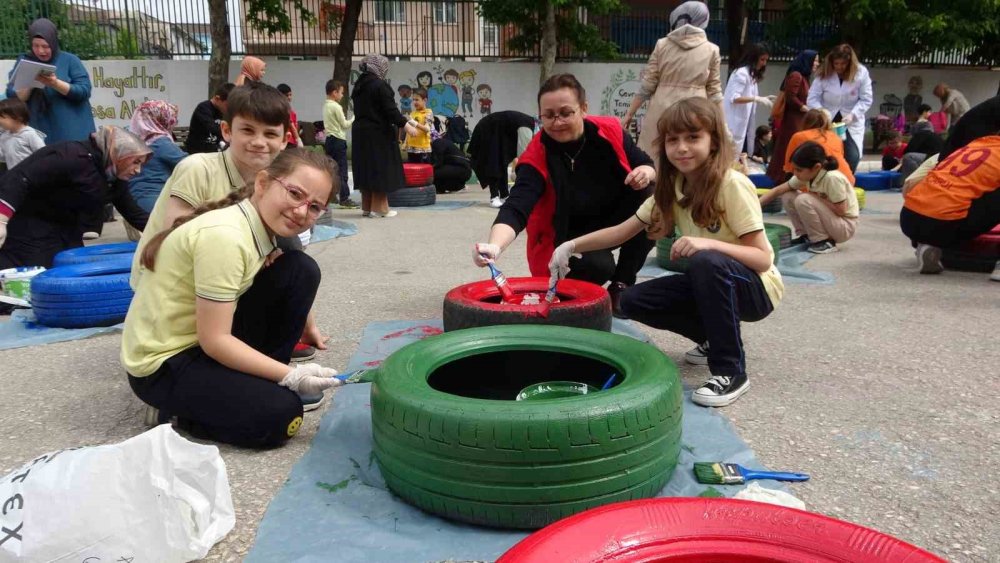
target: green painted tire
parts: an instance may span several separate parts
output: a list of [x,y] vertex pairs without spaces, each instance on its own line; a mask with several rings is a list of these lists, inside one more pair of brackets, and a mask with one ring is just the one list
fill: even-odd
[[857,198],[859,206],[859,210],[863,210],[866,205],[866,191],[862,188],[854,187]]
[[[451,519],[490,527],[534,529],[598,505],[655,496],[672,476],[680,452],[682,387],[675,364],[655,347],[630,338],[606,332],[558,326],[504,325],[454,331],[416,342],[392,354],[380,367],[371,390],[374,452],[389,490],[423,510]],[[482,371],[462,371],[480,361],[495,366],[494,359],[474,356],[505,352],[504,359],[537,357],[551,352],[564,356],[548,356],[555,371],[524,373],[516,362],[499,377],[474,382],[487,390],[493,385],[520,389],[533,382],[562,377],[601,387],[607,372],[584,376],[565,361],[567,353],[579,364],[605,364],[622,378],[618,384],[598,393],[540,401],[514,401],[515,391],[505,400],[466,397],[433,388],[482,379]],[[546,362],[523,362],[534,369]]]
[[[670,260],[670,250],[675,240],[680,237],[675,230],[674,236],[662,238],[656,241],[656,261],[660,267],[670,271],[686,273],[689,266],[688,259],[684,258],[674,260]],[[790,247],[791,235],[791,229],[783,225],[771,223],[765,223],[765,232],[770,242],[775,255],[775,264],[779,250]]]

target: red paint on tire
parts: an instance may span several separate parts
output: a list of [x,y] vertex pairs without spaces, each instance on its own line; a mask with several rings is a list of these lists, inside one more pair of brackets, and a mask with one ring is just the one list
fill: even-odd
[[433,169],[432,165],[423,163],[403,163],[404,178],[406,186],[413,187],[425,186],[433,183]]
[[878,531],[818,514],[774,505],[733,499],[657,498],[619,503],[597,508],[563,519],[529,536],[502,555],[496,563],[550,563],[556,561],[572,561],[577,563],[670,561],[675,562],[735,561],[752,562],[797,561],[871,563],[898,562],[917,563],[946,561],[929,552]]

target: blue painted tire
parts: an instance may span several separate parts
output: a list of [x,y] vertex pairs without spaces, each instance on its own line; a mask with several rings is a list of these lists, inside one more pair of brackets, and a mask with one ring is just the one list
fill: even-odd
[[133,294],[128,282],[131,265],[131,255],[118,255],[106,260],[52,268],[33,278],[31,288],[31,300],[38,323],[48,326],[64,328],[78,328],[114,325],[124,320]]
[[53,266],[56,267],[102,261],[117,258],[123,255],[131,256],[136,251],[137,245],[136,241],[135,242],[119,243],[95,245],[71,249],[60,252],[53,258]]

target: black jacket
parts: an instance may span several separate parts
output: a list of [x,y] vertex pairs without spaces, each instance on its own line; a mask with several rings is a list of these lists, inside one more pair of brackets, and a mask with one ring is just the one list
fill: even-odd
[[133,199],[128,190],[127,182],[116,179],[109,183],[103,168],[103,155],[91,139],[85,141],[66,141],[44,147],[32,154],[0,178],[0,199],[14,210],[15,216],[24,215],[36,217],[68,229],[79,229],[80,217],[96,214],[108,203],[113,203],[128,223],[140,230],[144,229],[149,216]]
[[197,105],[191,117],[188,136],[184,148],[189,154],[209,152],[218,152],[223,141],[220,125],[223,115],[208,99]]

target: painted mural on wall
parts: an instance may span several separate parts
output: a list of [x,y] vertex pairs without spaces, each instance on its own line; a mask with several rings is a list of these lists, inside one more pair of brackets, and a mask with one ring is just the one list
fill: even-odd
[[412,111],[412,94],[415,89],[420,88],[427,90],[427,107],[437,116],[449,117],[460,116],[469,121],[475,120],[492,112],[493,94],[491,86],[481,80],[481,71],[474,68],[458,69],[437,64],[428,69],[422,69],[404,83],[396,85],[400,111],[405,114]]
[[131,72],[119,73],[106,72],[104,65],[96,64],[91,67],[92,95],[92,115],[99,126],[102,121],[129,121],[138,105],[152,99],[170,99],[167,95],[167,81],[162,73],[154,72],[145,65],[139,64],[131,67]]
[[[620,119],[624,117],[635,95],[639,92],[642,82],[642,71],[638,72],[632,68],[622,68],[611,74],[606,85],[601,94],[599,111],[595,112],[591,109],[591,113],[597,113],[604,115],[614,116]],[[629,127],[629,132],[633,139],[637,139],[645,116],[647,104],[644,103],[637,111]]]

